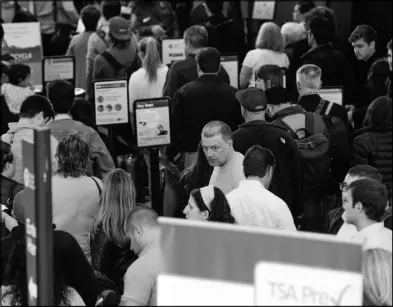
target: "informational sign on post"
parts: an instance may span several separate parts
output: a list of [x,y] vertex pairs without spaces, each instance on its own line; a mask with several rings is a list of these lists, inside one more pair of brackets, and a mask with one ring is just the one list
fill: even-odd
[[138,100],[134,102],[134,120],[137,139],[137,147],[159,147],[169,145],[171,141],[170,134],[170,117],[169,104],[170,98],[166,97],[157,98]]
[[[162,226],[161,243],[165,265],[164,270],[157,278],[157,304],[174,306],[197,305],[202,306],[267,305],[278,302],[268,297],[265,292],[272,289],[269,280],[280,288],[274,288],[279,298],[283,295],[294,304],[290,297],[298,289],[285,286],[291,282],[291,278],[297,281],[296,286],[305,285],[312,285],[313,289],[307,289],[307,295],[311,297],[314,288],[316,297],[321,290],[324,303],[326,299],[325,291],[331,300],[344,302],[351,305],[357,304],[362,300],[361,275],[362,245],[340,240],[334,236],[311,233],[264,229],[219,223],[210,223],[161,217],[159,221]],[[343,278],[332,288],[328,287],[334,279]],[[312,298],[297,303],[306,305]],[[344,290],[347,283],[351,283],[352,288]],[[319,298],[315,298],[315,304],[319,303]],[[277,268],[276,263],[283,266]],[[263,290],[262,294],[256,293]]]
[[162,61],[164,65],[167,65],[172,63],[177,62],[186,58],[185,53],[185,46],[184,39],[182,38],[164,38],[162,41]]
[[127,80],[124,79],[112,80],[94,81],[95,112],[96,124],[100,126],[106,125],[123,124],[129,122],[129,112],[128,93]]
[[14,58],[16,63],[22,63],[30,66],[32,72],[31,75],[33,84],[40,84],[42,81],[42,68],[41,61],[43,53],[42,50],[41,36],[40,23],[36,22],[31,22],[27,23],[4,23],[2,24],[4,31],[4,38],[2,44],[2,54],[9,54]]
[[222,67],[226,70],[229,76],[230,80],[230,85],[236,88],[240,87],[239,86],[239,69],[238,56],[236,55],[225,55],[221,56],[221,63]]
[[343,103],[343,89],[340,87],[329,87],[331,88],[325,87],[327,88],[321,88],[319,94],[321,98],[327,101],[339,104],[340,105],[344,104]]
[[34,130],[34,135],[26,136],[22,143],[24,175],[24,187],[23,204],[25,219],[26,235],[27,282],[29,306],[49,306],[54,304],[53,251],[52,203],[51,180],[50,130],[45,128],[38,128]]
[[43,78],[42,82],[43,86],[43,89],[45,92],[46,84],[54,80],[64,80],[68,81],[75,86],[75,58],[72,56],[53,56],[49,57],[45,57],[42,59],[43,73]]

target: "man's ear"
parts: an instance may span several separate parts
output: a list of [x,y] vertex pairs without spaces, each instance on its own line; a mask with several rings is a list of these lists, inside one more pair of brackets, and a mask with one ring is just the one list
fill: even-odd
[[134,230],[138,235],[142,235],[143,231],[142,227],[138,226],[140,225],[136,225],[134,226]]
[[363,206],[361,202],[357,202],[354,206],[354,209],[360,213],[360,212],[364,211]]
[[209,214],[208,210],[205,210],[201,212],[202,216],[202,217],[204,220],[208,220],[209,216]]
[[369,46],[371,47],[369,48],[375,49],[376,45],[375,41],[371,41],[373,42],[370,42]]

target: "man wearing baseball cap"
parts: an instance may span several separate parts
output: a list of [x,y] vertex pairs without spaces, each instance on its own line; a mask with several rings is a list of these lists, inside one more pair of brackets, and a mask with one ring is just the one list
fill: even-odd
[[237,92],[236,96],[241,105],[242,114],[245,122],[238,130],[233,133],[233,140],[235,151],[245,154],[248,149],[255,145],[259,145],[272,151],[277,161],[272,181],[269,190],[277,196],[285,201],[294,216],[299,213],[298,211],[301,207],[302,181],[303,176],[302,171],[302,161],[295,144],[293,140],[287,131],[280,127],[267,122],[265,118],[268,102],[265,93],[262,89],[255,87],[251,87]]
[[[114,79],[124,77],[125,69],[123,68],[138,62],[137,51],[137,39],[131,30],[129,21],[121,17],[117,16],[111,18],[109,21],[109,33],[108,31],[109,48],[104,52],[96,57],[94,61],[93,76],[93,80],[106,79]],[[120,74],[124,74],[121,77]]]

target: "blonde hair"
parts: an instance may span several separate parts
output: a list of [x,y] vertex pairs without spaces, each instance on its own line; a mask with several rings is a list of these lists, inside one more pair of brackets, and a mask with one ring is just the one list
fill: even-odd
[[286,47],[287,46],[300,40],[305,37],[306,32],[304,27],[302,24],[295,22],[288,22],[281,26],[281,33],[283,36],[285,43]]
[[318,66],[311,64],[306,64],[308,65],[304,65],[297,70],[296,77],[296,81],[301,84],[304,88],[316,90],[320,90],[319,89],[321,85],[322,70]]
[[372,249],[364,251],[363,262],[363,306],[392,306],[392,253],[381,249]]
[[130,175],[125,171],[121,169],[114,169],[107,175],[101,197],[99,203],[99,212],[93,224],[93,235],[97,233],[101,227],[106,236],[115,243],[120,246],[124,246],[127,242],[127,218],[130,212],[136,207],[135,202],[135,190],[133,181]]
[[285,42],[283,37],[281,33],[280,27],[276,24],[272,22],[266,22],[260,27],[256,41],[255,47],[258,49],[266,49],[282,53],[285,49]]
[[159,48],[157,40],[153,37],[145,37],[139,42],[138,46],[138,50],[142,57],[142,63],[143,67],[147,72],[149,82],[155,82],[157,79],[157,71],[162,64],[159,52]]

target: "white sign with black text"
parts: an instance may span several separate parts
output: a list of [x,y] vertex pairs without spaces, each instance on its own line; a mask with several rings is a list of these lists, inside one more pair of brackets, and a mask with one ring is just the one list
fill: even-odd
[[186,58],[185,53],[185,44],[183,39],[181,38],[164,38],[162,41],[162,61],[164,65],[167,65],[176,62],[180,61]]
[[129,119],[128,104],[128,89],[126,80],[114,80],[110,81],[96,81],[94,84],[95,110],[96,118],[96,125],[104,125],[121,124],[128,123]]
[[261,262],[256,265],[255,274],[255,305],[262,306],[361,306],[363,294],[363,282],[361,273],[351,272],[289,264],[266,262]]

